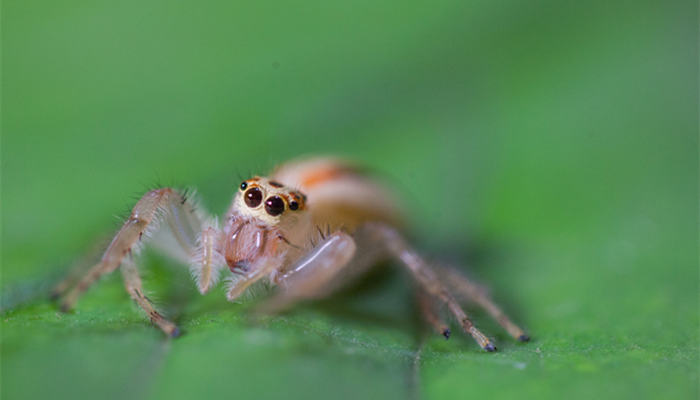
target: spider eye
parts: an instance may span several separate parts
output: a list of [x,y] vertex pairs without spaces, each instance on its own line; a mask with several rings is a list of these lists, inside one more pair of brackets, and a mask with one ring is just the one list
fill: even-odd
[[291,201],[289,204],[289,208],[292,210],[296,210],[300,207],[299,206],[298,202],[295,201]]
[[245,190],[246,189],[248,185],[247,186],[247,182],[243,181],[240,185],[240,189],[243,190]]
[[272,216],[276,216],[281,214],[284,210],[285,206],[284,207],[284,202],[280,197],[276,196],[268,197],[265,203],[265,209],[268,214]]
[[257,188],[252,188],[245,192],[244,198],[245,196],[245,202],[250,208],[254,208],[260,205],[262,201],[262,192]]

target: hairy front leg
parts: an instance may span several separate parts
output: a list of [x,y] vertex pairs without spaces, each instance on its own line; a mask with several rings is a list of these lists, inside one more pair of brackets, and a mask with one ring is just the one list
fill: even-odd
[[153,323],[157,325],[166,335],[173,337],[179,336],[180,332],[176,325],[162,316],[155,308],[150,300],[146,296],[143,291],[142,282],[135,264],[131,256],[127,256],[123,261],[120,268],[123,276],[125,287],[127,291],[135,302],[143,309]]
[[65,296],[61,303],[61,310],[66,311],[71,309],[82,294],[103,275],[111,272],[119,267],[125,257],[133,252],[138,244],[152,232],[158,228],[163,217],[167,217],[168,226],[179,245],[186,249],[186,253],[192,254],[195,239],[193,233],[201,228],[197,225],[198,219],[187,198],[171,188],[163,188],[148,192],[138,201],[129,217],[110,244],[99,262],[90,269]]
[[52,301],[56,300],[71,287],[76,284],[81,277],[84,276],[87,271],[101,255],[104,251],[104,244],[102,240],[99,240],[82,256],[74,262],[69,271],[61,280],[52,287],[49,297]]
[[219,278],[221,270],[225,267],[226,263],[221,251],[221,245],[220,241],[222,234],[217,227],[213,223],[203,229],[197,241],[197,246],[190,263],[190,271],[197,284],[200,293],[204,294],[208,292],[211,288],[215,286]]

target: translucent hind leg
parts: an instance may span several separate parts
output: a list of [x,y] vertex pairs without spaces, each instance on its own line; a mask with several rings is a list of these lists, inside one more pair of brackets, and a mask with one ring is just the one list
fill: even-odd
[[416,297],[418,305],[424,319],[433,329],[436,333],[442,335],[447,339],[451,336],[451,331],[448,325],[442,320],[438,314],[435,303],[432,297],[427,294],[424,290],[416,289]]
[[455,298],[450,290],[439,278],[435,269],[422,258],[403,238],[395,228],[381,223],[371,223],[366,225],[366,229],[373,230],[382,241],[392,256],[398,260],[410,273],[415,280],[428,295],[445,304],[451,313],[459,322],[463,330],[472,336],[477,343],[485,350],[491,352],[496,350],[494,343],[475,327],[471,320]]
[[453,268],[445,267],[441,267],[437,269],[441,279],[457,294],[479,305],[515,339],[524,342],[530,339],[519,326],[512,322],[510,318],[506,315],[498,305],[493,302],[484,289]]

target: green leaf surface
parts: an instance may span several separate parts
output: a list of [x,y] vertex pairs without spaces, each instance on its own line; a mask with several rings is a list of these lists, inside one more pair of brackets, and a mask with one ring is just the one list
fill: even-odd
[[[699,397],[698,163],[697,3],[689,2],[497,2],[483,1],[304,3],[268,2],[69,1],[9,0],[2,7],[2,237],[0,395],[3,399],[388,398],[604,398],[695,399]],[[283,315],[254,318],[247,311],[255,301],[227,303],[222,288],[200,297],[184,269],[149,251],[142,262],[148,293],[186,332],[176,340],[164,338],[131,303],[116,272],[83,296],[75,311],[64,315],[45,299],[48,291],[73,262],[119,227],[120,219],[146,189],[157,185],[196,186],[207,209],[221,216],[242,177],[265,172],[290,156],[339,153],[363,162],[383,176],[402,195],[411,221],[411,241],[429,256],[463,265],[467,274],[490,288],[495,299],[533,336],[530,344],[515,343],[481,311],[468,305],[478,326],[496,341],[499,351],[488,355],[455,329],[449,342],[424,329],[413,303],[410,280],[393,265],[329,300],[303,306]]]

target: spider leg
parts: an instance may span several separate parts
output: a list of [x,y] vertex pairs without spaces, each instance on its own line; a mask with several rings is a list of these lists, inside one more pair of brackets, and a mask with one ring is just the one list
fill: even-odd
[[341,272],[356,264],[351,262],[356,252],[356,242],[349,234],[339,231],[327,236],[316,246],[283,273],[275,277],[275,282],[282,290],[259,307],[259,311],[267,313],[279,312],[290,307],[299,301],[323,297],[329,294],[335,287],[336,279]]
[[[251,285],[274,271],[279,270],[272,277],[272,281],[283,289],[277,294],[258,307],[259,311],[270,313],[281,311],[304,299],[319,298],[326,296],[353,277],[358,275],[376,263],[383,253],[375,246],[364,246],[371,238],[356,232],[353,237],[342,231],[331,233],[325,233],[319,229],[318,237],[320,241],[297,260],[291,262],[289,266],[284,266],[286,253],[282,252],[275,257],[261,260],[258,265],[251,268],[252,272],[236,282],[231,287],[227,295],[228,301],[233,301],[239,296]],[[367,247],[367,251],[360,253],[355,252],[356,247]],[[340,280],[338,275],[342,271],[347,273]]]
[[164,318],[155,308],[149,299],[143,294],[142,282],[137,268],[131,256],[126,256],[121,264],[121,270],[124,281],[125,287],[127,291],[135,302],[144,310],[154,324],[155,324],[167,335],[173,337],[179,336],[180,332],[176,325],[172,322]]
[[524,342],[529,341],[529,336],[525,334],[521,328],[511,321],[509,317],[504,313],[500,307],[493,302],[484,289],[453,268],[445,267],[439,267],[438,271],[442,281],[452,288],[454,292],[476,303],[481,307],[515,339]]
[[219,242],[221,235],[220,231],[214,226],[208,226],[202,232],[197,242],[197,246],[190,262],[190,271],[196,281],[200,293],[204,294],[210,290],[216,283],[219,277],[219,271],[225,266],[226,262],[218,248],[220,247]]
[[191,203],[183,196],[171,188],[164,188],[150,191],[143,196],[134,207],[130,216],[116,235],[98,263],[91,268],[86,273],[71,290],[67,292],[61,303],[61,310],[66,311],[71,309],[81,295],[104,274],[114,271],[122,262],[126,256],[137,250],[140,242],[158,228],[160,222],[165,219],[175,240],[188,256],[193,254],[196,240],[195,234],[200,228],[200,219],[195,213]]
[[385,224],[379,223],[367,223],[366,229],[373,230],[386,246],[391,255],[397,259],[404,267],[408,269],[415,280],[427,294],[436,298],[446,304],[449,310],[460,323],[464,331],[472,336],[477,343],[485,350],[491,352],[496,350],[494,344],[480,331],[474,325],[446,285],[439,279],[436,272],[402,237],[397,230]]
[[436,308],[432,298],[422,289],[416,289],[416,296],[419,307],[423,316],[427,323],[431,325],[435,332],[443,336],[447,339],[449,339],[451,332],[448,325],[441,319],[436,311]]
[[275,256],[263,258],[252,266],[251,267],[251,272],[247,273],[243,278],[235,280],[228,290],[227,294],[227,298],[230,302],[235,300],[244,293],[246,289],[266,276],[267,276],[280,266],[284,259],[285,253],[281,252]]
[[63,279],[53,286],[50,292],[49,297],[52,301],[56,300],[71,287],[76,284],[80,277],[84,275],[89,267],[91,267],[95,259],[98,259],[101,254],[104,250],[104,245],[101,240],[96,242],[88,252],[74,262],[69,271]]

